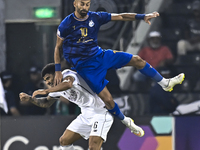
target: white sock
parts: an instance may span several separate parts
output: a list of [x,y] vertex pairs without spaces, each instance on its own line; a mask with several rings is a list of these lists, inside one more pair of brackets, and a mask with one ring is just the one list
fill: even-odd
[[125,116],[124,117],[124,118],[121,122],[126,125],[129,123],[130,118],[129,118]]
[[72,145],[62,146],[60,146],[60,150],[75,150],[73,146],[73,143]]
[[160,82],[156,82],[162,87],[167,87],[169,83],[169,79],[167,79],[163,78]]

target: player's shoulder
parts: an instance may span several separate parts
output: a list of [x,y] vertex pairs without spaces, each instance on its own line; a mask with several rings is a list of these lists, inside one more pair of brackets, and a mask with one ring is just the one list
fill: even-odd
[[71,14],[67,16],[61,21],[60,25],[65,25],[65,26],[70,24],[72,22],[73,14],[72,12]]
[[62,71],[62,74],[66,73],[70,74],[69,73],[73,74],[77,74],[78,73],[70,69],[66,69]]
[[94,16],[99,16],[103,13],[107,13],[105,12],[99,12],[89,11],[89,15]]
[[73,71],[69,69],[66,69],[62,71],[62,74],[72,74],[77,75],[77,72]]
[[88,11],[88,14],[91,15],[96,15],[98,13],[93,11]]

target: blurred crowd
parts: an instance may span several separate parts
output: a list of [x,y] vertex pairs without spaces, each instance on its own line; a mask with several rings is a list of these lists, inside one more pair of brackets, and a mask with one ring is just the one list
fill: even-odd
[[[171,78],[179,73],[184,72],[186,76],[185,80],[182,85],[177,86],[172,93],[164,92],[155,82],[141,74],[139,71],[135,70],[132,76],[132,91],[139,92],[148,93],[149,107],[148,114],[168,114],[172,113],[176,110],[178,106],[185,105],[198,101],[200,99],[199,95],[200,89],[200,1],[198,0],[191,1],[183,0],[174,0],[168,8],[166,8],[161,16],[163,16],[163,24],[158,30],[154,31],[150,31],[141,49],[139,50],[138,55],[145,60],[155,68],[165,77]],[[194,112],[195,112],[196,108],[192,111],[192,106],[190,112]]]

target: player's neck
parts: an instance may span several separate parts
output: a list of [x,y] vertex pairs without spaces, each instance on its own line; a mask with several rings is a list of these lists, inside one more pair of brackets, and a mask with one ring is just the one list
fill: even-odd
[[87,15],[83,17],[76,11],[74,13],[76,18],[80,19],[84,19],[87,18]]

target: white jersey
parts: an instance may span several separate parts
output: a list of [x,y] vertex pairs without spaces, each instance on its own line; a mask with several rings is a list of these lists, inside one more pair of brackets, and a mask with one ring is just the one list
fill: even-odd
[[70,76],[74,78],[74,80],[72,88],[65,91],[49,93],[49,96],[52,97],[59,97],[61,96],[78,105],[81,109],[82,114],[85,116],[90,117],[98,113],[105,113],[107,110],[104,103],[98,96],[98,95],[93,92],[87,84],[81,77],[78,73],[68,69],[67,69],[62,72],[63,76],[63,79],[67,77],[68,76]]

